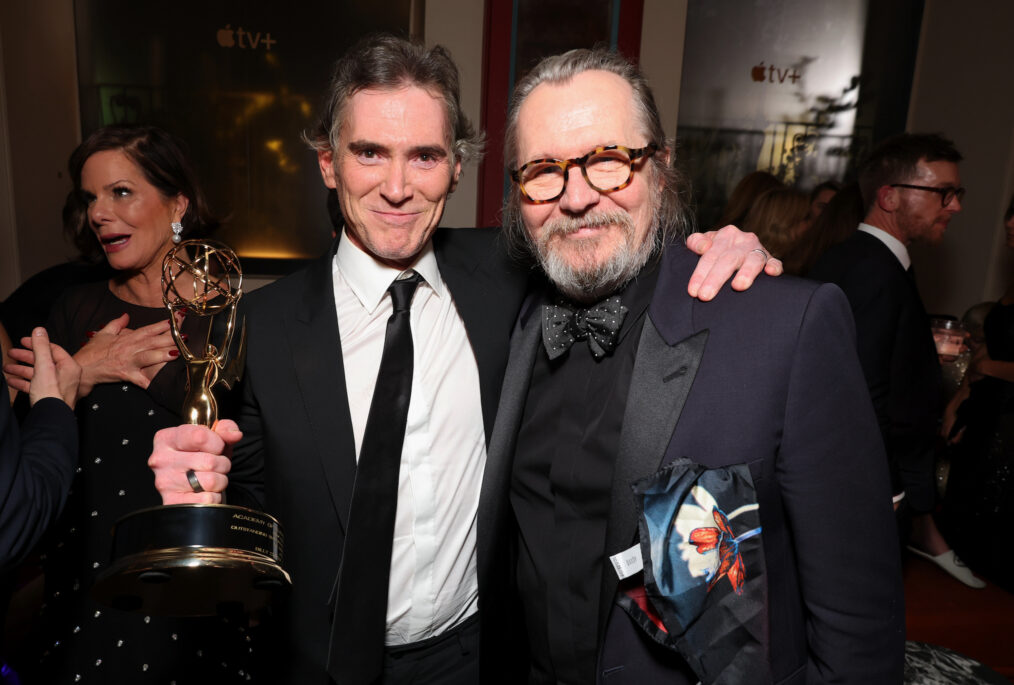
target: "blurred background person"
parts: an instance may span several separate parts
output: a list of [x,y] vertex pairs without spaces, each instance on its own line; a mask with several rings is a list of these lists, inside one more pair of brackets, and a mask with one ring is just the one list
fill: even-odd
[[[203,235],[219,224],[205,201],[181,141],[158,128],[145,126],[111,126],[94,131],[70,156],[69,169],[74,188],[65,216],[73,222],[67,227],[82,253],[102,253],[114,273],[110,279],[70,289],[55,305],[50,324],[53,338],[71,350],[83,370],[78,403],[81,463],[65,513],[49,536],[44,562],[46,590],[39,634],[20,667],[33,683],[84,682],[176,683],[245,681],[251,656],[246,627],[226,624],[220,618],[173,619],[123,612],[98,604],[88,597],[91,585],[110,560],[110,529],[123,514],[162,504],[146,462],[155,431],[180,424],[186,372],[172,340],[161,288],[161,261],[177,240]],[[193,339],[199,334],[197,316],[183,321],[182,332]],[[16,349],[11,355],[28,364],[31,352]],[[8,371],[30,377],[30,366],[19,366]]]
[[841,188],[840,184],[832,180],[827,180],[815,186],[811,191],[809,197],[809,204],[810,206],[809,217],[811,221],[815,220],[823,211],[831,200]]
[[[1014,551],[1007,538],[1014,525],[1014,283],[1010,283],[998,302],[991,307],[983,323],[981,344],[976,339],[975,330],[970,326],[973,353],[964,382],[945,412],[944,431],[950,442],[950,468],[942,518],[945,534],[955,550],[971,569],[1008,590],[1014,592]],[[1004,215],[1007,247],[1014,249],[1014,195]]]
[[756,199],[741,226],[742,230],[755,233],[762,244],[769,250],[770,254],[782,260],[786,273],[799,274],[799,265],[796,256],[797,246],[810,228],[810,204],[808,196],[802,192],[786,186],[767,191]]
[[[0,321],[0,365],[4,366],[13,363],[13,359],[9,357],[9,352],[13,346],[12,341],[2,321]],[[8,387],[10,401],[13,403],[18,391],[13,387]],[[0,398],[2,398],[2,393],[0,393]]]
[[947,444],[952,445],[959,441],[962,425],[957,427],[957,411],[970,395],[971,375],[969,371],[970,362],[974,358],[981,364],[984,355],[988,356],[985,347],[985,321],[997,302],[985,301],[972,306],[962,315],[961,322],[967,335],[964,342],[966,348],[953,363],[958,369],[957,389],[950,397],[943,417],[941,433]]
[[722,212],[717,228],[732,225],[741,227],[755,200],[764,193],[772,189],[786,187],[773,175],[764,171],[755,171],[743,177],[734,188],[725,207]]
[[904,133],[882,141],[859,167],[859,180],[866,216],[848,238],[828,248],[808,271],[808,276],[838,285],[847,295],[856,324],[857,348],[883,437],[891,470],[899,538],[904,548],[927,560],[969,587],[981,588],[986,585],[969,571],[941,534],[933,517],[937,507],[936,458],[940,420],[946,402],[940,364],[929,319],[913,275],[909,246],[914,243],[939,244],[952,217],[961,211],[965,190],[961,185],[959,163],[963,158],[951,141],[937,134]]
[[[36,371],[30,384],[15,377],[12,382],[28,394],[31,408],[22,426],[15,420],[8,397],[6,378],[0,374],[0,570],[6,571],[31,550],[60,511],[70,486],[78,453],[77,428],[73,412],[81,370],[66,351],[50,342],[45,329],[37,327],[25,342],[33,351],[36,359]],[[0,328],[0,340],[7,338],[7,333]]]
[[[31,385],[16,377],[11,380],[28,394],[30,408],[20,426],[10,405],[16,388],[9,389],[4,375],[0,373],[0,620],[5,619],[11,592],[20,561],[28,555],[61,511],[71,484],[78,459],[77,423],[72,411],[81,374],[80,368],[62,348],[50,344],[46,330],[39,327],[23,342],[37,353],[38,367]],[[0,323],[0,352],[5,356],[12,342]],[[6,674],[6,663],[0,663],[0,675]]]
[[805,276],[821,255],[832,246],[844,241],[856,231],[865,214],[865,208],[860,189],[856,182],[846,186],[836,193],[816,218],[810,228],[798,243],[795,260],[798,265],[798,274]]

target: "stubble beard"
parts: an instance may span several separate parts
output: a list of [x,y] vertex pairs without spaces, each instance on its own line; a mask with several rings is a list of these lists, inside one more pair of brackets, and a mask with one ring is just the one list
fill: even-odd
[[949,221],[944,215],[937,215],[928,220],[921,218],[914,210],[908,210],[901,213],[899,217],[899,226],[903,229],[903,233],[908,239],[907,245],[918,242],[930,245],[938,244],[946,231]]
[[[604,212],[593,212],[580,217],[565,217],[552,220],[543,225],[540,235],[533,242],[540,265],[550,280],[564,296],[578,302],[587,303],[599,300],[618,290],[637,275],[655,251],[652,229],[637,245],[634,221],[627,211],[617,209]],[[566,237],[580,228],[614,227],[620,231],[619,241],[611,254],[603,259],[596,256],[604,241],[615,239],[612,234],[578,239]],[[566,248],[561,247],[566,240]]]
[[901,234],[907,237],[908,241],[901,241],[908,245],[917,242],[934,245],[942,240],[950,220],[944,211],[930,219],[926,219],[920,215],[918,207],[908,202],[902,206],[897,216],[897,225],[901,230]]

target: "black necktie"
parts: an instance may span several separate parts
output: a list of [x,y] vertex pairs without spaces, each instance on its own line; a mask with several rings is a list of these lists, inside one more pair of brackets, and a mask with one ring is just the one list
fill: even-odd
[[587,308],[574,308],[562,302],[545,306],[542,315],[542,332],[543,342],[550,360],[555,359],[565,353],[577,340],[586,339],[594,359],[599,359],[612,352],[615,347],[620,329],[628,308],[622,305],[619,296],[614,296]]
[[421,277],[415,273],[410,277],[394,281],[389,289],[394,310],[388,320],[382,357],[359,457],[340,570],[327,673],[340,685],[363,685],[377,681],[382,674],[385,644],[387,606],[393,537],[396,516],[400,465],[410,399],[413,370],[413,345],[410,324],[410,303]]

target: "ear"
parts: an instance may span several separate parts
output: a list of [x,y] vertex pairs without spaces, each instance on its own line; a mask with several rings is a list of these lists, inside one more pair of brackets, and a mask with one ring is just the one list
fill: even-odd
[[172,200],[172,213],[174,222],[181,222],[189,207],[189,199],[184,194],[180,193]]
[[317,151],[318,163],[321,175],[325,186],[329,188],[336,189],[337,185],[333,162],[333,152],[331,148],[320,150]]
[[878,188],[876,195],[876,205],[882,210],[886,212],[893,212],[897,210],[900,202],[898,193],[896,189],[886,185]]
[[459,181],[461,173],[461,164],[460,160],[455,162],[454,169],[449,189],[447,194],[453,193],[455,190]]
[[[673,153],[671,148],[667,146],[657,154],[662,154],[664,158],[665,166],[667,167],[671,165],[673,158]],[[660,188],[664,186],[665,179],[661,177],[659,179],[659,184]]]

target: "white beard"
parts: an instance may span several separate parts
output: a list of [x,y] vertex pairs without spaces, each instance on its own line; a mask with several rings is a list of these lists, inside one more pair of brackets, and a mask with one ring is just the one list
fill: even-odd
[[[565,217],[546,222],[538,239],[533,239],[533,247],[544,272],[563,295],[578,302],[593,302],[616,291],[633,278],[647,262],[655,250],[654,242],[649,234],[639,245],[634,245],[636,238],[633,220],[625,210],[614,210],[606,212],[593,212],[578,218]],[[595,237],[582,240],[569,239],[569,259],[560,252],[557,245],[563,237],[581,228],[613,226],[620,228],[623,234],[621,242],[607,259],[597,264],[594,260],[600,239]]]

